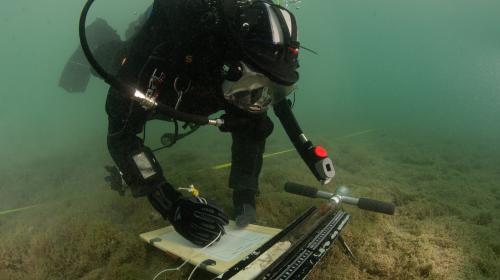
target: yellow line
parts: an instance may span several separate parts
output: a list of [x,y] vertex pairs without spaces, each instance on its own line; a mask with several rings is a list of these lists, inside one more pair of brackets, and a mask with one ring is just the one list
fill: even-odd
[[40,205],[33,205],[31,206],[30,206],[14,209],[4,211],[0,212],[0,215],[4,215],[8,214],[22,211],[37,207]]
[[[0,212],[0,216],[13,213],[31,209],[39,206],[42,204],[36,204],[38,205],[34,205],[15,209],[8,210]],[[369,129],[371,130],[367,130],[354,133],[339,137],[335,138],[338,139],[343,139],[361,135],[369,133],[374,131],[374,129]],[[288,153],[296,150],[294,149],[287,149],[289,150],[285,150],[273,153],[263,155],[263,158],[267,158],[272,157],[286,153]],[[231,163],[226,163],[224,164],[216,165],[211,168],[214,170],[218,170],[227,168],[231,167]]]
[[[370,130],[366,130],[342,136],[335,138],[336,139],[344,139],[353,137],[373,132],[376,129],[368,129]],[[266,158],[275,156],[279,155],[293,151],[295,151],[295,149],[289,149],[282,151],[263,155],[263,158]],[[231,167],[231,163],[223,163],[225,164],[216,165],[211,168],[214,170],[218,170],[227,168]]]
[[[267,154],[265,154],[264,153],[263,158],[267,158],[279,155],[290,152],[295,151],[295,149],[290,149],[286,150],[278,152]],[[218,165],[212,167],[213,170],[218,170],[227,168],[231,167],[232,164],[230,163],[227,163]]]
[[224,163],[226,164],[217,165],[212,167],[212,169],[217,170],[227,168],[231,166],[231,163]]
[[290,149],[282,151],[269,154],[264,154],[263,157],[264,158],[272,157],[278,155],[290,152],[295,151],[295,149]]
[[369,133],[375,131],[375,129],[370,129],[368,130],[362,131],[346,135],[339,137],[335,138],[337,139],[341,139],[350,138],[352,137],[361,135]]

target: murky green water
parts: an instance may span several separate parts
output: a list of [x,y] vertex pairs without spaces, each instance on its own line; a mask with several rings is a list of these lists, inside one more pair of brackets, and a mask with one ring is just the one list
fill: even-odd
[[[336,250],[312,277],[319,279],[500,279],[500,242],[497,235],[500,230],[500,128],[500,2],[491,0],[395,1],[334,1],[304,0],[297,14],[302,45],[318,52],[317,56],[302,50],[301,55],[301,77],[294,110],[303,128],[312,140],[328,147],[337,165],[338,175],[326,190],[347,184],[353,194],[393,201],[399,206],[397,216],[385,217],[352,210],[353,218],[345,234],[361,261],[353,265]],[[154,272],[173,264],[153,249],[144,247],[136,234],[165,225],[151,213],[148,202],[140,199],[122,198],[107,189],[103,165],[112,164],[106,149],[107,120],[104,110],[106,84],[94,78],[84,94],[68,94],[57,86],[59,75],[78,42],[77,23],[83,1],[20,0],[0,3],[0,86],[0,212],[33,205],[37,207],[14,213],[0,214],[0,279],[150,279]],[[171,150],[159,152],[158,157],[173,182],[179,185],[199,184],[226,209],[230,209],[227,170],[215,172],[205,169],[229,160],[230,137],[210,128],[204,128]],[[260,224],[283,226],[308,205],[316,202],[301,200],[296,210],[283,209],[282,200],[297,199],[282,193],[281,187],[288,179],[315,185],[315,180],[293,152],[266,160],[261,180],[262,195],[258,203]],[[129,23],[145,10],[151,1],[99,0],[91,17],[104,17],[122,34]],[[291,147],[278,124],[268,143],[267,152],[277,152]],[[158,136],[166,125],[156,121],[150,128],[149,146],[159,146]],[[190,268],[171,275],[172,279],[186,279]],[[370,132],[349,137],[342,137],[361,131]]]

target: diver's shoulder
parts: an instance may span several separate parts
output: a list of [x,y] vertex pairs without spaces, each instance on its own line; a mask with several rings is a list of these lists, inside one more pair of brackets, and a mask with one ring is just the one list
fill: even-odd
[[199,12],[203,12],[209,9],[209,1],[201,0],[155,0],[153,5],[153,9],[157,8],[162,10],[163,12],[167,12],[171,13],[172,12],[181,13],[183,12],[191,14]]

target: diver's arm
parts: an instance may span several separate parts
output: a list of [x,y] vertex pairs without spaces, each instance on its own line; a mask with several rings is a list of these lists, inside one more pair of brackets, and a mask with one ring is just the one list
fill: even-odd
[[321,183],[325,184],[329,183],[335,174],[332,160],[328,156],[324,148],[318,146],[314,146],[310,140],[308,140],[299,125],[291,109],[290,103],[286,98],[274,106],[274,112],[279,119],[291,141],[302,158],[314,175]]

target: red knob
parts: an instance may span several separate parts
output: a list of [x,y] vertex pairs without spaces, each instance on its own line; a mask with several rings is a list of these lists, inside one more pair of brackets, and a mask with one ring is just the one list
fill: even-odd
[[299,52],[299,49],[290,47],[288,49],[293,55],[298,56]]
[[327,152],[323,147],[319,146],[315,146],[313,151],[316,156],[320,158],[324,158],[328,157],[328,153]]

